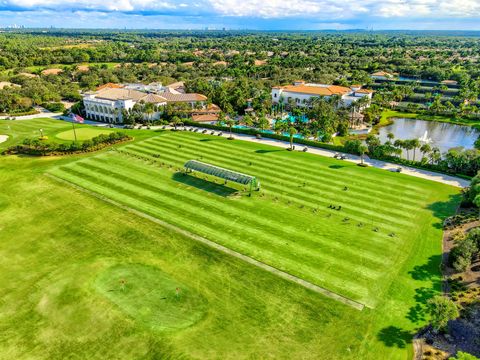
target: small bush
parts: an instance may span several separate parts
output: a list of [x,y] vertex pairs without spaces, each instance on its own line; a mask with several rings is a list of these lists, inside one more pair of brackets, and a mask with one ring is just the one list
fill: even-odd
[[51,112],[61,112],[65,111],[65,107],[63,103],[59,102],[53,102],[49,103],[43,103],[41,106],[47,110]]

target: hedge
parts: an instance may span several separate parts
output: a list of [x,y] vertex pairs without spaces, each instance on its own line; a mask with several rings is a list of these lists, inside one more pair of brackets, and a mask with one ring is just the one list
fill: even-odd
[[[289,136],[286,136],[273,133],[266,133],[256,129],[250,128],[231,128],[232,133],[236,133],[256,136],[257,134],[263,137],[289,142],[290,140]],[[311,140],[299,138],[294,138],[294,143],[310,146],[317,147],[339,152],[345,152],[344,147],[340,145],[334,145],[322,142]],[[191,126],[206,128],[221,131],[228,132],[230,131],[229,127],[225,126],[216,125],[208,124],[200,124],[193,121],[183,120],[184,125]]]
[[22,144],[9,147],[9,148],[2,152],[3,155],[18,154],[24,154],[38,156],[67,155],[68,154],[83,153],[97,151],[109,146],[122,142],[132,140],[133,138],[122,132],[113,132],[107,135],[102,134],[89,140],[86,140],[82,142],[65,143],[45,142],[38,139],[25,139]]

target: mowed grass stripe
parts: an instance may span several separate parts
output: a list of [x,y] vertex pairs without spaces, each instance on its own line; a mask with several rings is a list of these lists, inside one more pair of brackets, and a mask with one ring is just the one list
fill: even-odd
[[[142,186],[149,186],[155,191],[168,190],[167,196],[175,196],[180,193],[182,201],[194,201],[196,206],[202,209],[207,208],[216,212],[240,219],[247,226],[256,226],[264,232],[270,233],[269,237],[281,230],[281,235],[286,238],[296,240],[296,246],[303,246],[309,251],[319,251],[318,246],[322,246],[327,251],[336,257],[336,251],[343,251],[353,257],[358,256],[358,252],[345,244],[337,243],[322,238],[315,241],[311,236],[300,232],[295,228],[276,218],[261,219],[253,213],[252,204],[241,201],[227,201],[222,197],[206,197],[191,191],[186,185],[184,189],[180,189],[172,185],[170,172],[136,162],[125,163],[125,160],[114,156],[96,156],[82,162],[85,163],[94,164],[100,168],[111,172],[117,177],[124,177],[133,181],[137,181],[141,178]],[[369,262],[362,265],[375,269],[381,265],[389,265],[390,259],[384,255],[390,251],[394,251],[397,246],[392,241],[392,237],[383,242],[381,247],[365,242],[363,245],[369,245],[368,251],[360,255],[361,260]],[[303,212],[298,214],[309,218],[316,217]],[[162,180],[159,186],[154,184]],[[361,241],[358,246],[362,246]]]
[[[278,194],[285,195],[291,194],[298,198],[302,198],[310,202],[312,198],[312,194],[317,194],[317,199],[326,206],[332,203],[336,205],[341,204],[344,210],[348,208],[357,209],[359,213],[367,215],[369,220],[376,220],[384,225],[387,220],[389,224],[400,227],[410,227],[413,216],[411,211],[399,212],[401,211],[392,211],[392,215],[380,214],[375,210],[371,212],[367,204],[377,209],[383,205],[376,203],[368,202],[366,196],[363,202],[360,198],[362,195],[351,197],[352,193],[342,191],[337,188],[332,188],[331,191],[323,191],[318,187],[309,186],[309,192],[302,191],[297,182],[293,182],[287,178],[284,179],[285,182],[290,182],[289,186],[277,186],[279,176],[274,177],[278,172],[271,171],[269,176],[265,175],[270,171],[264,170],[261,174],[256,176],[262,181],[264,189],[270,189]],[[158,148],[153,145],[148,146],[142,143],[141,145],[129,145],[126,149],[146,150],[145,155],[149,153],[153,155],[153,151],[163,151],[164,156],[167,153],[174,158],[180,156],[172,149]],[[228,167],[233,169],[236,164],[234,160],[228,161],[219,156],[208,156],[209,161],[215,160],[214,165]],[[188,159],[197,154],[188,150],[182,154],[183,158]],[[235,169],[242,172],[248,172],[252,173],[252,169],[237,166]],[[398,230],[398,228],[391,228],[391,230]],[[186,153],[193,155],[189,157]],[[204,153],[203,157],[208,157]],[[401,220],[405,218],[408,220]]]
[[[76,162],[75,165],[85,168],[81,171],[93,177],[100,175],[107,179],[114,179],[115,183],[122,188],[136,193],[142,189],[145,197],[167,203],[174,198],[172,202],[173,206],[180,204],[188,204],[188,212],[201,212],[204,220],[215,218],[215,222],[209,221],[212,227],[220,226],[229,227],[238,233],[230,235],[236,235],[240,238],[246,235],[258,239],[257,242],[263,244],[267,243],[283,248],[284,238],[289,238],[290,234],[282,234],[279,236],[273,232],[268,232],[268,228],[257,221],[251,216],[247,218],[244,224],[236,222],[235,226],[230,225],[232,218],[236,216],[234,212],[224,215],[222,209],[216,209],[206,203],[199,202],[191,196],[189,197],[179,195],[178,190],[169,191],[165,189],[165,184],[162,183],[162,187],[158,187],[125,176],[108,168],[99,168],[87,163],[87,161]],[[306,248],[299,245],[299,237],[294,238],[295,246],[290,248],[295,256],[302,256],[305,260],[323,262],[335,262],[342,267],[345,274],[350,271],[352,264],[344,259],[339,259],[334,254],[330,255],[319,251],[313,247]],[[381,274],[381,272],[368,268],[368,264],[363,263],[357,270],[359,275],[363,277],[367,281],[377,279]],[[350,253],[348,247],[340,250]],[[176,213],[181,214],[186,211],[182,209]],[[243,216],[237,215],[237,219],[242,219]],[[303,245],[310,245],[306,241]],[[379,266],[380,262],[375,264],[370,264]],[[350,256],[356,256],[352,252]]]
[[[106,162],[117,165],[118,171],[130,169],[133,173],[140,173],[148,177],[156,176],[157,172],[156,167],[160,166],[156,164],[153,170],[151,164],[145,166],[146,158],[139,159],[135,157],[136,162],[131,162],[125,163],[124,159],[117,157],[109,157],[108,160],[98,156],[91,159],[94,161]],[[389,251],[394,251],[397,245],[392,245],[392,239],[384,235],[377,233],[372,233],[368,240],[364,239],[360,239],[356,244],[359,247],[367,246],[372,247],[376,257],[384,255]],[[313,215],[302,210],[299,209],[299,215],[309,217],[314,221],[319,221],[319,216],[322,217],[330,212],[321,212]],[[231,204],[234,206],[241,206],[246,211],[252,211],[251,207],[252,206],[242,202],[227,202],[226,204]],[[285,220],[277,220],[275,217],[275,224],[274,228],[283,227],[285,226]],[[222,199],[218,200],[214,199],[208,199],[208,205],[211,201],[215,201],[225,206],[225,201]],[[343,216],[338,216],[335,218],[340,223]],[[270,223],[273,219],[262,219],[262,224],[264,220]],[[277,210],[280,204],[276,203],[274,205]],[[292,227],[291,228],[294,232],[298,232],[296,228]],[[372,243],[373,236],[376,240]],[[347,231],[351,234],[351,228]],[[152,183],[156,178],[152,178]],[[270,201],[270,199],[265,199],[265,201]]]
[[[300,160],[299,157],[288,157],[288,164],[283,157],[287,156],[287,152],[279,149],[271,150],[271,152],[260,154],[257,153],[247,146],[251,144],[238,144],[244,142],[233,142],[223,138],[219,139],[212,136],[202,135],[184,136],[188,133],[179,133],[178,137],[182,139],[175,139],[170,132],[166,134],[146,140],[145,142],[152,142],[175,141],[183,146],[187,144],[195,147],[208,148],[225,153],[235,154],[239,156],[239,159],[249,158],[250,159],[254,158],[262,162],[268,162],[268,165],[276,165],[286,172],[290,168],[302,174],[305,172],[305,164],[309,168],[308,174],[314,174],[320,177],[324,177],[326,173],[334,176],[343,181],[352,182],[351,176],[340,171],[331,169],[322,164],[322,167],[313,167],[312,165],[318,165],[315,160],[317,156],[307,153],[302,155],[306,157]],[[379,176],[370,172],[360,171],[353,165],[338,160],[323,157],[323,160],[334,165],[347,165],[341,170],[355,169],[355,180],[366,187],[371,184],[372,179],[379,185],[390,186],[390,180],[395,180],[396,174],[384,173]],[[417,194],[421,187],[414,185],[399,183],[397,189],[392,189],[393,192],[400,195],[407,194],[413,198],[423,198]],[[385,195],[381,191],[377,191],[377,195]],[[210,141],[200,141],[205,139]]]
[[66,184],[77,190],[87,194],[116,207],[160,225],[165,228],[180,234],[229,255],[262,269],[282,278],[298,284],[308,289],[333,299],[358,310],[363,310],[365,305],[316,285],[275,268],[227,248],[197,235],[184,230],[176,226],[149,215],[136,209],[134,209],[101,194],[90,190],[49,173],[45,175],[58,182]]
[[[242,151],[238,149],[233,151],[228,152],[222,149],[224,142],[220,143],[213,141],[203,141],[187,139],[182,139],[181,145],[173,139],[167,136],[161,136],[152,138],[136,144],[147,144],[164,145],[175,148],[180,155],[183,149],[188,149],[199,152],[195,156],[202,156],[205,152],[212,155],[223,155],[227,158],[234,159],[240,167],[246,158],[253,163],[253,167],[258,166],[258,162],[263,165],[260,169],[269,168],[279,170],[278,175],[288,175],[289,178],[305,177],[313,182],[326,181],[334,186],[343,187],[347,182],[351,186],[358,187],[363,191],[375,195],[386,195],[381,191],[371,187],[371,182],[374,178],[357,171],[353,171],[353,174],[344,174],[343,171],[357,169],[354,164],[343,162],[339,160],[326,159],[334,165],[344,166],[341,170],[337,169],[333,170],[327,167],[324,163],[319,167],[313,167],[316,165],[315,158],[306,158],[303,162],[299,163],[288,159],[288,162],[281,158],[288,152],[279,150],[260,155],[252,151]],[[401,187],[398,189],[392,189],[392,194],[399,196],[409,195],[413,204],[417,204],[412,200],[424,198],[419,193],[417,188],[411,190]],[[228,146],[232,142],[225,142]],[[376,178],[376,182],[381,185]],[[306,167],[309,171],[305,172]],[[351,175],[355,175],[354,179]]]
[[[251,154],[246,154],[241,152],[235,153],[233,152],[224,154],[218,151],[206,148],[199,150],[195,147],[196,143],[194,142],[188,144],[182,143],[182,147],[178,149],[178,144],[167,138],[161,137],[162,141],[155,138],[135,144],[139,146],[155,146],[157,150],[168,148],[175,150],[177,154],[181,156],[186,149],[192,156],[197,156],[204,157],[208,156],[215,157],[218,161],[223,162],[233,161],[234,166],[252,171],[256,170],[262,173],[266,171],[275,174],[277,181],[287,181],[298,186],[298,180],[317,183],[321,180],[321,186],[329,186],[335,192],[341,189],[347,184],[351,190],[358,190],[358,196],[363,196],[371,199],[368,195],[376,196],[377,201],[385,201],[389,205],[395,202],[400,195],[403,198],[409,195],[406,199],[406,203],[397,205],[406,210],[416,208],[418,203],[412,200],[416,198],[420,199],[418,190],[414,195],[405,192],[399,192],[393,191],[392,194],[386,194],[371,187],[372,181],[363,184],[358,181],[359,177],[357,175],[352,181],[352,177],[348,178],[347,182],[338,180],[341,175],[340,171],[331,171],[327,173],[323,172],[316,174],[318,168],[312,169],[307,172],[304,170],[312,164],[305,164],[302,168],[296,169],[292,169],[290,162],[287,163],[283,162],[276,164],[273,162],[270,153],[268,158],[264,157],[263,161],[269,162],[262,167],[258,167],[258,163],[252,163],[251,167],[243,159],[251,157]],[[352,167],[356,165],[347,165]],[[390,203],[388,199],[392,199]],[[189,158],[184,156],[185,159]]]
[[[207,238],[221,238],[222,234],[219,230],[206,227],[204,218],[193,212],[189,213],[189,219],[185,219],[174,212],[175,208],[168,204],[157,201],[144,201],[144,199],[139,199],[137,193],[132,193],[125,189],[115,189],[115,184],[113,182],[99,181],[98,177],[93,177],[89,176],[84,172],[80,172],[70,168],[63,167],[56,170],[51,174],[108,197],[123,204],[135,204],[135,208],[146,213],[176,224],[183,229],[188,229],[194,222],[196,233]],[[326,271],[330,263],[326,264],[322,267],[317,266],[321,264],[306,264],[299,263],[297,259],[282,258],[282,263],[278,262],[276,268],[294,274],[301,274],[300,277],[322,286],[324,283],[328,289],[371,306],[374,300],[368,298],[368,289],[357,282],[347,280],[351,275],[346,279],[336,276]],[[263,258],[258,251],[251,251],[251,238],[239,239],[237,246],[243,254],[252,254],[252,257],[258,259]],[[273,252],[271,244],[266,244],[265,248],[261,250],[267,257],[277,259],[280,254]]]
[[[267,148],[266,153],[259,154],[251,148],[253,144],[242,141],[229,141],[225,138],[218,139],[214,136],[207,135],[191,134],[184,132],[180,132],[178,142],[186,143],[201,143],[203,147],[222,148],[226,151],[231,152],[235,151],[243,153],[244,156],[253,157],[261,161],[266,161],[266,155],[269,163],[273,163],[280,166],[284,165],[285,158],[288,157],[288,163],[293,169],[302,171],[305,170],[305,164],[309,165],[309,172],[322,176],[326,173],[335,174],[342,180],[347,181],[352,181],[350,175],[327,167],[327,164],[334,165],[344,165],[344,170],[353,169],[357,179],[364,185],[369,185],[371,180],[375,180],[377,184],[387,186],[391,185],[391,180],[397,181],[397,174],[385,173],[376,171],[372,172],[358,171],[359,169],[352,165],[343,161],[327,157],[323,157],[322,167],[310,167],[314,164],[318,164],[317,160],[318,156],[310,153],[295,152],[300,156],[289,157],[287,152],[280,148],[261,144],[254,144],[262,147]],[[399,194],[406,193],[414,197],[418,197],[417,191],[423,187],[414,181],[408,181],[397,184],[398,189],[391,189]],[[176,134],[168,133],[167,134],[149,139],[147,140],[160,141],[176,137]],[[213,141],[200,141],[204,139],[198,139],[199,136],[205,137]]]
[[[409,231],[412,223],[404,221],[403,224],[399,220],[392,224],[392,221],[387,221],[386,216],[380,215],[377,210],[379,208],[376,205],[375,210],[370,210],[371,203],[362,202],[357,206],[352,206],[352,202],[349,197],[336,197],[332,199],[335,205],[343,205],[342,214],[351,216],[353,220],[366,224],[370,224],[374,226],[374,221],[385,230],[398,232],[405,231]],[[289,188],[275,186],[274,183],[270,183],[268,187],[263,186],[263,191],[271,195],[276,195],[277,198],[280,194],[284,198],[298,204],[308,206],[312,208],[319,208],[317,207],[327,208],[327,205],[333,202],[325,200],[331,199],[331,192],[320,193],[320,190],[315,192],[320,196],[314,197],[301,191],[293,191]],[[130,145],[126,150],[128,152],[150,158],[153,162],[159,160],[154,157],[152,151],[145,148],[134,145]],[[172,158],[176,158],[176,154],[172,153],[167,155]],[[176,168],[181,168],[178,164],[174,164]],[[164,158],[169,151],[164,151]]]

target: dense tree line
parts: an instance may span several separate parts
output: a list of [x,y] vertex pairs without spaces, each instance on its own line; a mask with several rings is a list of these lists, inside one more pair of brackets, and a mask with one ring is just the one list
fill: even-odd
[[[456,107],[466,99],[477,99],[479,90],[479,65],[480,42],[474,37],[448,35],[436,36],[419,33],[341,33],[321,32],[299,33],[152,31],[83,31],[51,30],[47,31],[24,31],[0,33],[0,80],[26,83],[17,74],[30,71],[41,76],[32,83],[41,94],[40,102],[78,97],[78,89],[87,90],[108,82],[149,82],[158,81],[165,83],[181,80],[189,82],[189,88],[212,95],[212,101],[224,103],[226,112],[241,112],[246,99],[253,98],[257,103],[268,100],[266,94],[272,85],[288,83],[296,79],[336,84],[371,83],[370,72],[381,70],[434,80],[454,79],[460,82],[460,91],[449,98],[441,98],[436,104],[438,111],[448,110],[449,102]],[[6,99],[4,110],[28,109],[27,97],[35,104],[40,101],[28,96],[28,90],[0,91],[0,100]],[[430,97],[415,98],[411,92],[386,88],[384,102],[392,99],[425,102],[438,95],[434,90]],[[64,69],[62,74],[48,77],[39,74],[43,68],[51,65]],[[77,64],[90,63],[89,71],[79,71]],[[119,68],[102,63],[118,63]],[[71,85],[71,90],[61,85]],[[55,83],[49,89],[48,83]]]

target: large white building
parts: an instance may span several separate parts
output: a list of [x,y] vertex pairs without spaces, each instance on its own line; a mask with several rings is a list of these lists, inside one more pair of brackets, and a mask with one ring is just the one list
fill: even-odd
[[309,106],[312,99],[319,98],[330,98],[333,96],[338,96],[342,101],[344,106],[348,106],[359,99],[365,97],[372,98],[373,90],[362,89],[361,85],[356,85],[349,87],[334,85],[307,83],[303,81],[297,81],[292,85],[273,87],[271,92],[272,102],[276,104],[280,103],[289,104],[293,101],[295,105],[300,107]]
[[[146,92],[147,89],[143,89],[138,86],[114,84],[107,84],[100,87],[94,92],[86,93],[83,98],[84,105],[87,119],[111,123],[123,123],[122,110],[130,110],[139,102],[154,104],[158,110],[149,116],[152,120],[160,118],[163,107],[170,103],[188,103],[192,109],[205,108],[207,99],[204,95],[192,93],[188,94],[179,92],[172,88],[168,87],[164,88],[162,92]],[[141,89],[146,91],[136,90]]]

